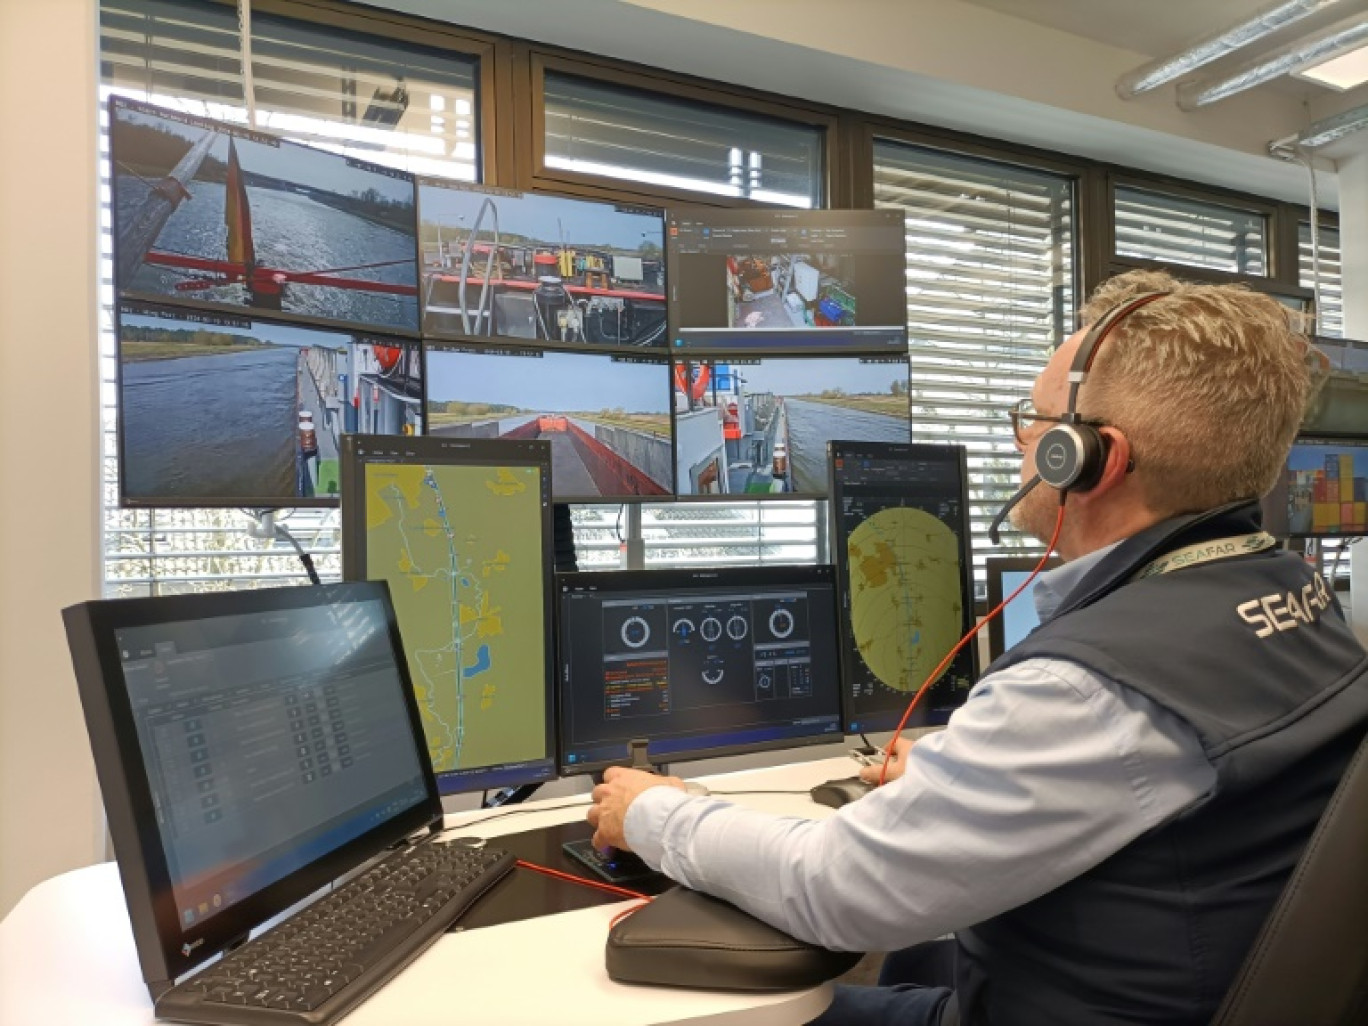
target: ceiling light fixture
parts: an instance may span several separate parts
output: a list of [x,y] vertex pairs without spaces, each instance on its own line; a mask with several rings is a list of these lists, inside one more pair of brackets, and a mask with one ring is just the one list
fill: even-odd
[[1274,33],[1289,25],[1333,6],[1342,0],[1281,0],[1271,6],[1261,10],[1234,26],[1203,38],[1176,54],[1147,63],[1121,77],[1116,84],[1116,92],[1125,100],[1192,72],[1209,63]]
[[1346,91],[1368,82],[1368,44],[1357,49],[1297,73],[1299,77],[1339,91]]
[[1286,74],[1292,73],[1325,61],[1368,43],[1368,16],[1361,13],[1319,32],[1275,50],[1224,75],[1181,85],[1177,89],[1179,107],[1186,111],[1192,111]]

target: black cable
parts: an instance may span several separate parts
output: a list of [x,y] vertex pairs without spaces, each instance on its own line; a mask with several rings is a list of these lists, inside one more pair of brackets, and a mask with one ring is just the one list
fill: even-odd
[[320,586],[322,582],[317,572],[311,555],[306,552],[296,538],[283,526],[275,524],[275,537],[288,541],[295,549],[312,585]]

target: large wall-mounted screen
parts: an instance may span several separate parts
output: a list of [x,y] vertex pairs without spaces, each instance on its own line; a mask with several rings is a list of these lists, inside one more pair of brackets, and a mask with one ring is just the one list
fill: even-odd
[[842,352],[905,352],[907,346],[905,224],[901,210],[746,210],[678,207],[671,212],[666,233],[670,265],[670,317],[672,349],[714,352],[781,351]]
[[427,346],[428,432],[440,438],[547,439],[551,444],[553,489],[557,501],[589,501],[668,496],[673,492],[669,364],[663,355],[580,350],[570,351],[514,346]]
[[674,368],[677,490],[681,496],[822,497],[827,491],[827,443],[832,440],[909,441],[908,360],[902,355],[875,357],[782,357],[714,359],[676,362]]
[[1293,445],[1277,482],[1263,500],[1264,528],[1276,536],[1309,538],[1359,536],[1368,533],[1368,439],[1315,438],[1302,436]]
[[419,324],[415,183],[407,173],[287,141],[243,126],[178,113],[116,96],[110,102],[111,179],[113,188],[115,284],[121,294],[255,310],[380,331],[417,332]]
[[419,196],[425,335],[448,338],[475,337],[570,345],[665,346],[666,337],[663,221],[658,211],[584,200],[464,185],[437,179],[420,179]]
[[1324,379],[1310,403],[1300,430],[1309,435],[1368,438],[1368,342],[1318,336],[1311,340],[1324,359]]
[[422,432],[421,352],[417,340],[326,330],[238,315],[122,300],[117,313],[120,479],[122,502],[130,506],[204,506],[251,507],[335,504],[339,495],[339,440],[346,433],[412,435]]

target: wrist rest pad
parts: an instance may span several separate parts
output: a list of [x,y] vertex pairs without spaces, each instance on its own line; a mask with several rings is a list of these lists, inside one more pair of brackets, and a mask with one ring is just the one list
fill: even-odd
[[722,900],[680,886],[667,891],[611,928],[604,956],[609,977],[618,982],[723,990],[764,991],[792,990],[815,986],[849,970],[862,958],[861,953],[835,952],[796,939]]

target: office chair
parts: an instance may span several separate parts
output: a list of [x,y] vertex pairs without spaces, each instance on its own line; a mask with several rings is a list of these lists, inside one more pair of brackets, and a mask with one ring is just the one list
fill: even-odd
[[1211,1026],[1285,1026],[1304,1023],[1319,1026],[1360,1026],[1368,1021],[1368,741],[1365,737],[1328,804],[1304,852],[1218,1010]]

